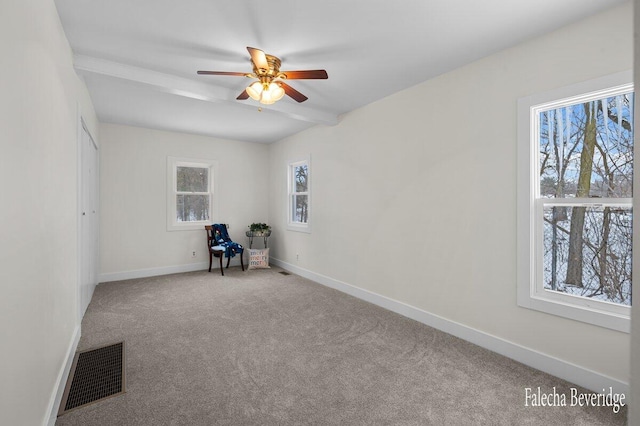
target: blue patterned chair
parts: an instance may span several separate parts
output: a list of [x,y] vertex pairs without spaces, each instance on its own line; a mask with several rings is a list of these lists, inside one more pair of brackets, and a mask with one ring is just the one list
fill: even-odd
[[215,224],[205,226],[205,230],[207,231],[207,244],[209,252],[210,263],[209,264],[209,273],[211,270],[213,257],[220,258],[220,267],[221,273],[224,277],[224,271],[222,265],[222,257],[227,256],[227,268],[229,267],[230,259],[239,253],[241,263],[242,271],[244,271],[243,254],[244,250],[243,246],[231,240],[228,234],[226,224]]

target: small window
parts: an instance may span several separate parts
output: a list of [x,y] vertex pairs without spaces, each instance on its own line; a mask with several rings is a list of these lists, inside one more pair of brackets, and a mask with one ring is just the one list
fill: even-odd
[[633,113],[634,97],[632,84],[617,84],[611,77],[568,88],[570,93],[551,93],[521,100],[519,106],[520,121],[519,160],[519,273],[518,300],[520,305],[622,331],[629,331],[632,284],[631,277],[633,142]]
[[288,229],[306,232],[310,232],[310,169],[308,160],[289,162],[288,167]]
[[189,229],[201,229],[203,225],[212,223],[215,203],[213,190],[215,169],[213,161],[175,158],[169,156],[167,169],[168,179],[168,230]]

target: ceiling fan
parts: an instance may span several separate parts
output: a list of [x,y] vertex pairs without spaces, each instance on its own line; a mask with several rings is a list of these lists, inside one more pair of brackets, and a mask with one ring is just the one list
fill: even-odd
[[254,72],[250,73],[219,71],[196,71],[200,75],[215,75],[242,76],[258,80],[250,84],[236,99],[239,100],[245,100],[250,97],[258,101],[263,104],[272,104],[279,100],[286,94],[298,102],[303,102],[308,99],[306,96],[287,84],[284,80],[300,79],[327,79],[329,74],[324,70],[280,71],[281,61],[279,58],[272,55],[266,54],[261,50],[256,48],[246,47],[250,54]]

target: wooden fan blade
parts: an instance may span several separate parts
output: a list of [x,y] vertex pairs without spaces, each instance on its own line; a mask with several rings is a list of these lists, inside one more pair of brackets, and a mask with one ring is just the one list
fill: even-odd
[[308,98],[304,95],[298,91],[287,84],[281,81],[278,81],[277,84],[279,84],[284,90],[286,94],[295,100],[300,103],[306,101]]
[[245,100],[249,98],[249,94],[248,94],[245,89],[236,99],[239,100]]
[[324,70],[304,70],[300,71],[283,71],[282,74],[286,75],[286,79],[327,79],[329,74]]
[[256,68],[261,69],[269,70],[269,65],[268,65],[265,53],[262,50],[250,47],[246,47],[251,56],[252,61]]
[[202,75],[217,75],[238,76],[246,76],[247,74],[248,73],[234,72],[214,71],[197,71],[197,74]]

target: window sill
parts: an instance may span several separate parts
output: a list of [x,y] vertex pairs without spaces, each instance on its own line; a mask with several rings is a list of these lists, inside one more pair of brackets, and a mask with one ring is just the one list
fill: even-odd
[[630,333],[630,314],[631,308],[626,309],[628,314],[618,314],[601,310],[594,307],[579,306],[575,304],[560,301],[552,300],[543,297],[526,294],[522,295],[519,291],[518,298],[518,306],[531,309],[558,316],[626,333]]
[[191,231],[195,230],[202,231],[206,225],[211,225],[211,221],[203,221],[199,222],[184,223],[176,224],[167,224],[167,231],[171,232],[174,231]]
[[311,228],[308,224],[303,226],[299,225],[288,224],[286,229],[289,231],[299,232],[304,233],[311,233]]

